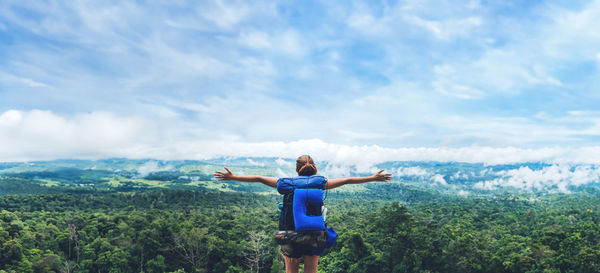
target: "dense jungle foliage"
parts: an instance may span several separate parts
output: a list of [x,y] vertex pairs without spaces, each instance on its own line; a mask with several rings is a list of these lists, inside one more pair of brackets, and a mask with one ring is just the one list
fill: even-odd
[[[277,205],[281,196],[253,193],[176,190],[171,189],[130,192],[83,192],[6,195],[0,197],[0,272],[268,272],[283,272],[283,264],[272,236],[277,227]],[[597,192],[593,191],[574,194],[541,195],[535,198],[515,198],[511,196],[457,198],[427,194],[428,202],[397,202],[384,198],[358,198],[352,194],[332,194],[327,198],[328,222],[339,234],[338,242],[320,261],[319,272],[600,272],[600,205]]]

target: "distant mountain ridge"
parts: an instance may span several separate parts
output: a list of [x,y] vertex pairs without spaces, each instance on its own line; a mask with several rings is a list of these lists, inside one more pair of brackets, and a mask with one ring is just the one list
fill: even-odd
[[[48,161],[24,162],[8,162],[0,163],[0,175],[2,183],[28,183],[55,190],[59,188],[85,190],[146,190],[154,188],[175,188],[179,189],[259,192],[271,192],[261,184],[215,181],[212,177],[213,172],[227,166],[238,175],[251,174],[279,177],[295,175],[295,159],[281,158],[247,157],[225,157],[206,160],[166,160],[113,158],[97,160],[83,160],[67,159]],[[386,190],[392,185],[403,188],[410,187],[416,189],[460,196],[499,194],[509,193],[516,194],[570,193],[592,188],[598,188],[600,183],[600,166],[588,164],[554,164],[535,162],[515,164],[489,165],[478,163],[440,162],[413,162],[397,161],[381,163],[366,167],[362,166],[336,164],[322,161],[317,163],[319,173],[329,177],[365,176],[370,175],[380,169],[385,169],[394,175],[393,181],[388,183],[374,183],[344,187],[340,192],[350,192],[365,191],[376,192]]]

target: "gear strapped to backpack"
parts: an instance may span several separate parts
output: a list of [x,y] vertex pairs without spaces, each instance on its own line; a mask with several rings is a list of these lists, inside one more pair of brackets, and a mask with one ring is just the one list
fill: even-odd
[[323,195],[327,181],[325,177],[317,175],[311,176],[301,176],[290,178],[280,178],[277,182],[277,189],[279,193],[283,195],[283,203],[280,207],[279,220],[279,231],[275,234],[275,238],[280,245],[285,245],[291,243],[307,245],[317,248],[326,248],[330,247],[335,243],[337,236],[333,228],[327,228],[322,212],[323,200]]

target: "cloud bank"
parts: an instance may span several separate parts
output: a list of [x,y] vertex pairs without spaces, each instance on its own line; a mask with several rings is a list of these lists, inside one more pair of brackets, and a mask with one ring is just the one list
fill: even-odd
[[484,190],[495,190],[501,188],[512,188],[529,191],[545,191],[569,193],[572,187],[577,187],[591,183],[600,183],[600,169],[598,165],[580,165],[578,166],[557,164],[549,166],[539,170],[533,170],[528,167],[521,167],[514,169],[504,171],[500,171],[495,174],[501,177],[492,180],[479,182],[475,184],[473,188]]
[[[359,171],[371,171],[375,164],[390,161],[429,161],[483,163],[490,165],[529,162],[600,164],[600,146],[580,147],[551,147],[535,149],[527,149],[511,147],[484,147],[476,146],[452,148],[448,147],[422,147],[390,148],[377,145],[350,145],[331,143],[318,139],[302,139],[286,142],[281,141],[267,142],[247,142],[224,139],[216,139],[204,136],[209,130],[198,129],[179,123],[172,123],[168,120],[157,121],[135,116],[123,117],[107,112],[96,112],[66,116],[59,115],[49,111],[34,110],[30,111],[9,110],[0,115],[0,161],[9,161],[48,160],[62,158],[94,159],[112,157],[168,159],[207,159],[228,156],[294,158],[303,154],[311,154],[315,159],[339,165],[354,166]],[[401,172],[419,174],[419,169],[406,169]],[[288,165],[283,161],[279,161],[280,166]]]
[[600,184],[600,164],[559,163],[533,164],[512,163],[508,165],[499,165],[489,166],[471,165],[461,166],[453,164],[442,166],[424,164],[421,166],[392,168],[391,171],[396,179],[400,181],[410,181],[414,183],[424,183],[424,185],[438,185],[448,189],[454,189],[465,194],[472,191],[495,191],[501,189],[514,189],[529,192],[552,192],[569,193],[575,188],[593,183]]
[[[550,147],[535,149],[526,149],[511,147],[421,147],[391,148],[374,145],[349,145],[329,143],[319,139],[303,139],[286,142],[246,142],[223,139],[219,140],[205,138],[196,130],[185,130],[186,126],[166,121],[158,121],[136,116],[123,117],[107,112],[93,112],[67,116],[40,110],[25,111],[11,110],[0,114],[0,161],[29,161],[65,158],[84,159],[97,159],[113,157],[140,158],[163,160],[196,159],[200,160],[224,157],[271,157],[278,176],[293,176],[293,159],[302,154],[310,154],[318,161],[327,163],[321,166],[320,172],[332,177],[343,177],[358,173],[373,173],[377,171],[376,164],[393,161],[485,163],[483,169],[459,169],[445,170],[426,165],[414,165],[389,169],[398,180],[421,181],[433,186],[450,187],[463,183],[467,187],[459,189],[465,191],[479,190],[492,191],[504,188],[532,191],[568,192],[574,187],[600,182],[600,146],[584,147]],[[151,160],[137,170],[141,176],[157,171],[170,170],[170,166],[159,166],[156,161]],[[254,166],[266,166],[264,161],[258,161],[248,158],[247,163]],[[541,167],[531,167],[520,163],[542,162]],[[493,170],[500,164],[511,164],[499,170]]]

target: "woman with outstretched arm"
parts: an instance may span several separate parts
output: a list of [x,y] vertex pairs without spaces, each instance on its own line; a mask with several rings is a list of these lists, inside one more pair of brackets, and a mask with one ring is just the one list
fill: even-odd
[[[278,179],[273,177],[257,176],[237,176],[225,166],[225,172],[216,171],[213,176],[220,181],[236,181],[256,183],[261,183],[270,187],[277,188],[278,182],[283,183],[293,183],[294,180],[306,181],[306,187],[322,187],[322,189],[328,190],[349,184],[357,184],[380,181],[383,182],[392,180],[392,175],[383,173],[383,169],[371,176],[365,177],[358,177],[338,178],[329,180],[321,176],[317,176],[317,168],[312,158],[307,155],[302,155],[296,161],[296,171],[299,177],[293,178],[282,178]],[[304,273],[317,273],[318,259],[322,254],[323,250],[301,244],[290,244],[282,245],[281,252],[284,258],[285,262],[286,273],[297,273],[301,257],[304,261]],[[293,221],[291,215],[287,218],[284,213],[280,222],[280,230],[295,230]],[[293,190],[289,193],[283,193],[282,190],[278,189],[280,193],[284,194],[284,210],[288,204],[290,210],[293,197]],[[304,186],[304,184],[299,184],[299,186]],[[318,181],[322,181],[321,185]]]

